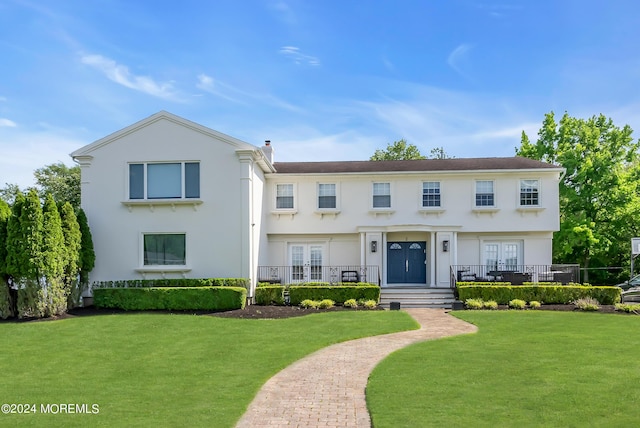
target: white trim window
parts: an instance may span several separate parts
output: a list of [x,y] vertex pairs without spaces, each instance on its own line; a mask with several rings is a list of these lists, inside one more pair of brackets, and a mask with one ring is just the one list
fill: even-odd
[[336,184],[330,183],[318,183],[318,209],[337,209]]
[[175,162],[171,163],[133,163],[129,164],[129,199],[133,200],[146,199],[196,199],[200,198],[200,166],[199,162]]
[[495,205],[494,180],[477,180],[475,183],[475,207],[494,207]]
[[527,207],[536,207],[540,205],[539,188],[539,180],[535,179],[520,179],[520,206]]
[[372,208],[390,208],[391,206],[390,183],[386,182],[382,182],[378,183],[374,182],[373,185]]
[[422,208],[441,207],[441,199],[440,182],[436,181],[431,181],[427,182],[423,182],[422,199]]
[[183,233],[145,233],[143,236],[143,266],[182,266],[186,265],[186,235]]
[[287,183],[285,184],[276,184],[276,209],[294,209],[294,185]]

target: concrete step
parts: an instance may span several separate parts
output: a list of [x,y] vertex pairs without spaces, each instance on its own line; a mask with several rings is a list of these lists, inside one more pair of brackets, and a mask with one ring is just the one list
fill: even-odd
[[453,307],[454,297],[453,290],[446,288],[426,288],[410,287],[404,288],[398,287],[396,288],[385,288],[381,290],[381,294],[380,305],[386,308],[390,307],[391,302],[399,302],[402,308],[441,308],[450,309]]

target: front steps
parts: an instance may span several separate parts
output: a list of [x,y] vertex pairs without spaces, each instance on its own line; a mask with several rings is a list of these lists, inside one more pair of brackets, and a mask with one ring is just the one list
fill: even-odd
[[391,302],[399,302],[402,310],[402,308],[437,308],[452,309],[455,300],[454,296],[453,289],[449,288],[432,288],[431,287],[386,287],[381,289],[380,305],[389,310]]

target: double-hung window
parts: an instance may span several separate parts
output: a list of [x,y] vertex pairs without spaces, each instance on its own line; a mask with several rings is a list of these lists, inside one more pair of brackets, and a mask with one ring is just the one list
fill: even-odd
[[475,183],[476,190],[475,191],[475,207],[495,207],[494,181],[490,180],[477,180]]
[[129,199],[177,199],[200,198],[200,164],[197,162],[175,162],[173,163],[135,163],[129,164]]
[[294,188],[293,184],[276,184],[276,209],[294,209]]
[[534,207],[539,206],[539,180],[535,179],[521,179],[520,182],[520,206],[527,207]]
[[186,265],[186,245],[185,234],[143,234],[143,258],[145,266],[160,265]]
[[336,184],[318,184],[318,209],[336,209]]
[[426,208],[433,207],[440,207],[441,203],[440,182],[434,181],[428,182],[423,182],[422,200],[422,207]]
[[390,183],[373,183],[373,208],[390,208],[391,206]]

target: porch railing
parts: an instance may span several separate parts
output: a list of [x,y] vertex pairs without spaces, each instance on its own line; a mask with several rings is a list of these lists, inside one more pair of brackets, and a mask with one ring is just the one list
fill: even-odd
[[563,284],[576,283],[580,283],[580,268],[578,264],[554,264],[550,265],[499,265],[495,266],[479,265],[451,265],[451,286],[454,287],[457,282],[509,282],[513,285],[521,285],[525,282],[555,282]]
[[258,266],[258,282],[266,282],[286,284],[306,282],[327,282],[332,283],[347,282],[351,283],[362,282],[367,282],[380,285],[380,279],[378,266],[345,265],[333,266],[317,266],[306,265],[302,266]]

